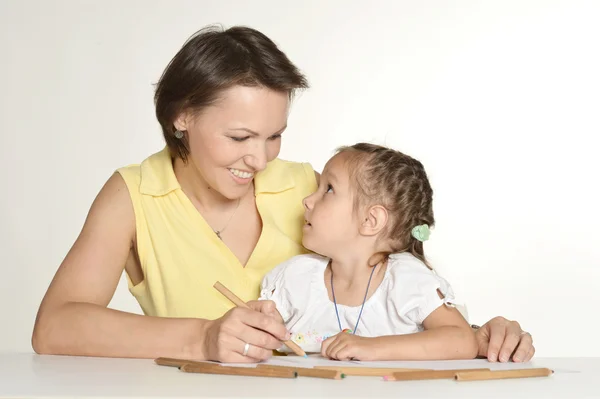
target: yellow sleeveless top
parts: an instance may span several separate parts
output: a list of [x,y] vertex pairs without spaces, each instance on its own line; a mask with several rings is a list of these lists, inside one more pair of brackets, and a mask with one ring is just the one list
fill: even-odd
[[182,190],[175,176],[169,151],[165,148],[138,164],[118,169],[128,188],[135,214],[138,255],[145,280],[134,286],[128,276],[130,290],[146,315],[169,317],[191,317],[213,319],[220,317],[234,305],[212,287],[218,280],[245,301],[258,298],[260,286],[263,276],[281,262],[293,256],[308,252],[301,244],[302,228],[304,221],[302,199],[314,192],[317,187],[313,168],[308,163],[295,163],[276,159],[269,163],[266,169],[256,174],[254,183],[256,204],[263,223],[262,232],[256,246],[245,267],[217,236]]

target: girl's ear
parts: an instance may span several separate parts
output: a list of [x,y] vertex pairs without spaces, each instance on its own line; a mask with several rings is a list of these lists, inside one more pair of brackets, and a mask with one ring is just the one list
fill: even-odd
[[387,209],[380,205],[376,205],[369,208],[361,224],[359,231],[361,235],[372,236],[377,234],[384,229],[388,222],[388,217],[389,217]]

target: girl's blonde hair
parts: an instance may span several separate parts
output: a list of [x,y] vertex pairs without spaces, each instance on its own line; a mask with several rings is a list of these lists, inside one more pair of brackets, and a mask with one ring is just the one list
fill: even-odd
[[356,190],[355,209],[362,209],[375,205],[381,205],[387,209],[389,216],[389,221],[384,233],[391,243],[392,252],[409,252],[429,266],[425,258],[423,247],[423,242],[412,236],[412,229],[416,226],[425,224],[431,228],[435,223],[432,204],[433,191],[422,163],[415,159],[398,151],[382,146],[366,143],[357,144],[338,148],[337,153],[346,155],[345,160],[349,169],[350,182]]

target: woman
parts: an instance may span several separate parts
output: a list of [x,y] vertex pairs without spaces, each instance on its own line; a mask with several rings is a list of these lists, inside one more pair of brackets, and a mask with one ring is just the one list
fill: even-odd
[[[37,353],[96,356],[150,358],[161,356],[215,360],[227,362],[252,362],[267,359],[289,336],[283,325],[270,315],[274,303],[251,301],[257,298],[262,277],[277,264],[305,251],[301,244],[303,217],[302,199],[316,190],[319,175],[307,164],[287,162],[277,159],[292,97],[295,90],[308,87],[305,78],[269,38],[250,28],[235,27],[224,31],[209,27],[194,35],[170,62],[158,84],[155,96],[156,113],[168,146],[139,164],[119,169],[106,183],[95,200],[79,236],[58,270],[40,306],[32,338],[33,348]],[[512,356],[515,361],[528,361],[534,353],[531,337],[515,322],[495,317],[478,330],[479,354],[493,361],[506,361]],[[144,317],[107,308],[124,268],[130,289],[144,311]],[[218,280],[252,305],[252,310],[235,308],[211,286]]]

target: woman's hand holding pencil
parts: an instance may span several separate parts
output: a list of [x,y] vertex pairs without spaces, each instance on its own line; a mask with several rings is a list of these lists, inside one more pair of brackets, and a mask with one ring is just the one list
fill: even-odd
[[246,303],[251,309],[255,310],[272,317],[280,323],[284,323],[284,321],[277,309],[274,301],[268,300],[254,300]]
[[[224,348],[235,347],[239,348],[234,357],[239,359],[239,354],[244,362],[248,362],[265,360],[272,356],[272,350],[280,348],[282,342],[299,356],[306,356],[305,352],[296,344],[290,340],[291,336],[280,319],[251,309],[247,304],[218,281],[213,287],[237,306],[232,309],[222,318],[217,320],[222,322],[211,328],[220,328],[221,334],[214,334],[214,336],[229,337],[235,335],[236,339],[229,339],[225,342],[220,342]],[[230,314],[244,316],[245,323],[235,323],[236,317],[230,316],[231,322],[224,326],[222,321]],[[231,362],[243,362],[239,360],[227,360]]]
[[237,307],[230,310],[221,318],[208,322],[204,343],[204,358],[229,363],[251,363],[269,359],[272,355],[272,351],[281,347],[281,342],[289,338],[288,332],[283,324],[279,323],[271,317],[250,309]]
[[289,339],[290,335],[282,322],[271,316],[252,309],[242,302],[243,306],[234,302],[237,306],[229,311],[221,318],[209,321],[203,327],[204,339],[201,350],[203,359],[232,363],[253,363],[266,360],[272,357],[273,350],[280,348],[283,342]]

